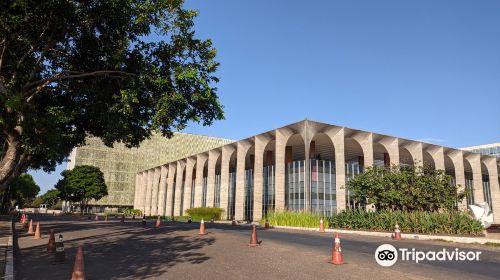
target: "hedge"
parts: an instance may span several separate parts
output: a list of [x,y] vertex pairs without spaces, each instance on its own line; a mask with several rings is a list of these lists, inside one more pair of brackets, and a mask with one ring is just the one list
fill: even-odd
[[[429,212],[419,211],[413,212],[393,211],[395,212],[385,211],[367,212],[355,210],[347,210],[324,219],[324,224],[325,228],[330,228],[392,232],[397,221],[403,233],[439,234],[456,235],[468,235],[477,236],[482,234],[483,228],[480,222],[471,217],[468,213],[458,211],[436,212]],[[268,212],[268,218],[271,225],[299,227],[318,228],[321,217],[317,214],[305,212],[282,211],[284,212]],[[261,225],[265,223],[265,217],[260,221]]]
[[224,209],[220,208],[202,207],[198,207],[200,208],[191,208],[186,210],[186,211],[190,217],[191,216],[194,220],[202,220],[200,219],[209,220],[213,219],[216,220],[220,220],[223,212],[224,212]]
[[468,213],[459,211],[431,212],[417,211],[413,212],[393,211],[383,211],[367,212],[354,210],[350,210],[336,214],[329,218],[329,222],[330,228],[335,228],[361,230],[384,231],[390,232],[394,230],[394,225],[398,223],[402,232],[407,233],[438,234],[463,235],[481,235],[483,231],[481,223],[473,218]]

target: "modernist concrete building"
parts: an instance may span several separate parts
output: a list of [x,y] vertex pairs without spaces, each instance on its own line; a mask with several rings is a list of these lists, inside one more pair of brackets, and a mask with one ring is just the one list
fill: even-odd
[[234,141],[225,139],[186,133],[174,133],[173,137],[169,139],[157,134],[142,142],[138,148],[128,148],[121,144],[115,144],[113,148],[105,146],[100,139],[92,137],[86,138],[86,145],[74,149],[71,154],[68,162],[67,169],[72,169],[76,166],[81,165],[90,165],[98,167],[103,172],[109,195],[97,201],[91,201],[89,205],[100,206],[96,208],[111,207],[111,208],[122,207],[129,207],[133,206],[134,194],[135,175],[138,171],[153,167],[163,163],[181,159],[194,154],[218,147]]
[[255,221],[260,220],[268,210],[309,210],[326,216],[344,209],[357,207],[346,187],[346,182],[366,167],[375,165],[428,164],[437,169],[445,170],[454,180],[460,191],[467,187],[474,191],[472,201],[463,201],[459,207],[466,210],[467,203],[488,201],[492,207],[495,223],[500,223],[499,158],[442,146],[338,126],[305,120],[190,156],[139,172],[135,178],[135,191],[134,208],[143,210],[146,215],[183,215],[190,207],[220,207],[226,210],[226,219]]
[[462,148],[461,147],[462,150],[469,151],[486,155],[490,155],[498,157],[500,157],[500,142],[498,143],[487,144],[481,145]]

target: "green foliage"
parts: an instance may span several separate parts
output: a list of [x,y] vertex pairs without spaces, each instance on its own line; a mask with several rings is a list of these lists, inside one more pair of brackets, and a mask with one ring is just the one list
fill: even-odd
[[[321,216],[314,213],[308,212],[298,212],[290,211],[276,212],[272,211],[267,213],[267,217],[271,225],[286,226],[298,227],[319,228]],[[323,220],[325,229],[328,227],[328,221],[324,218]],[[261,225],[265,224],[265,217],[260,222]]]
[[457,195],[457,187],[452,184],[450,176],[445,174],[443,170],[436,170],[426,165],[422,167],[405,166],[388,168],[380,167],[369,167],[364,172],[349,180],[347,186],[355,200],[375,205],[377,210],[431,211],[438,211],[443,209],[450,210],[455,207],[457,200],[463,199],[464,193]]
[[387,232],[393,231],[396,223],[398,223],[402,232],[407,233],[438,234],[478,235],[482,234],[483,228],[480,222],[474,219],[467,213],[453,210],[445,212],[432,212],[416,211],[412,212],[394,211],[383,211],[367,212],[355,210],[349,210],[336,214],[329,218],[329,222],[330,228],[335,228],[359,230],[388,231]]
[[38,208],[41,206],[39,205],[43,203],[43,201],[42,197],[38,197],[40,196],[37,197],[27,205],[24,205],[27,207]]
[[6,203],[8,203],[12,206],[17,205],[21,208],[30,206],[36,197],[40,190],[40,188],[35,182],[33,178],[30,174],[23,173],[11,183],[10,189],[5,191],[3,195],[10,196],[10,204],[6,196]]
[[124,215],[129,216],[142,216],[142,211],[138,209],[125,209],[123,212]]
[[224,212],[224,209],[220,208],[202,207],[198,207],[200,208],[191,208],[186,210],[186,211],[190,217],[191,216],[194,220],[202,220],[200,219],[208,220],[212,219],[216,220],[220,220],[223,212]]
[[60,194],[59,190],[55,189],[51,189],[41,196],[44,204],[47,204],[49,208],[53,207],[54,206],[60,202]]
[[107,195],[107,187],[105,183],[103,174],[98,167],[83,165],[77,166],[71,170],[65,170],[60,174],[64,177],[59,180],[55,187],[60,192],[59,197],[64,200],[79,203],[82,211],[88,204],[91,199],[97,200]]
[[0,128],[9,145],[0,167],[0,189],[3,189],[13,170],[30,168],[51,171],[64,160],[74,147],[83,144],[86,136],[97,136],[108,146],[120,141],[129,146],[136,146],[155,131],[171,137],[173,131],[183,129],[191,121],[208,125],[224,117],[215,86],[219,79],[215,76],[219,63],[215,60],[216,52],[210,40],[202,40],[195,37],[194,20],[198,13],[183,7],[184,1],[111,0],[75,1],[46,0],[42,1],[0,1]]

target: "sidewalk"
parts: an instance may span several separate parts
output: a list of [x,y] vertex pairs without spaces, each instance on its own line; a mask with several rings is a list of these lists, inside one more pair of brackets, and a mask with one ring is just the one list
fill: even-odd
[[0,278],[2,278],[3,280],[5,270],[5,266],[7,254],[7,250],[9,243],[9,238],[11,235],[10,220],[10,216],[5,215],[1,215],[3,216],[0,216]]

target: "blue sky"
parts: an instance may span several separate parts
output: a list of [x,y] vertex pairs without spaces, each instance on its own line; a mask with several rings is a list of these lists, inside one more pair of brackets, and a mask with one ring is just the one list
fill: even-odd
[[[500,141],[500,15],[500,1],[400,1],[200,1],[188,0],[185,6],[199,10],[200,14],[196,21],[196,30],[199,38],[211,38],[218,51],[220,65],[218,90],[221,101],[225,107],[226,119],[208,128],[193,124],[184,131],[234,139],[239,139],[307,118],[314,120],[413,139],[424,140],[451,147],[460,147]],[[60,172],[65,168],[65,163],[53,173],[32,172],[43,193],[57,182]]]

